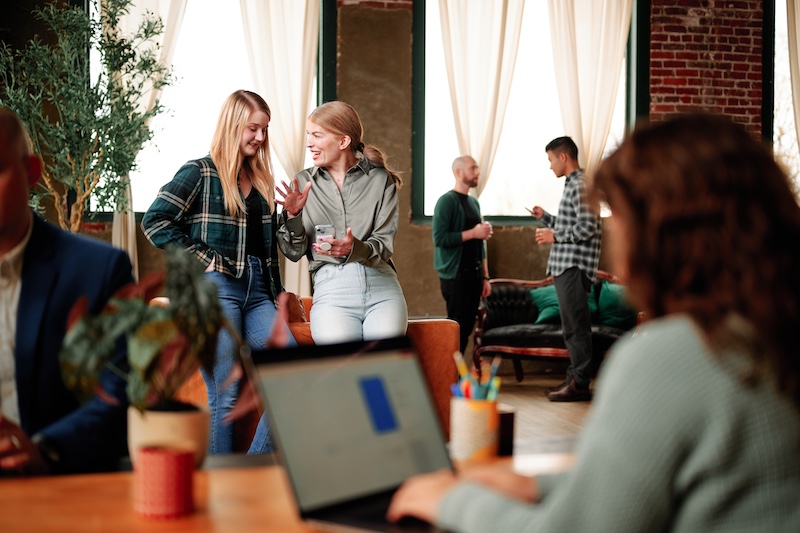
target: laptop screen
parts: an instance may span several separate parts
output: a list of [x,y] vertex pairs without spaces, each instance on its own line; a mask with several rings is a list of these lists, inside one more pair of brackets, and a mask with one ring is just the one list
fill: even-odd
[[375,343],[351,343],[343,345],[309,346],[253,354],[254,371],[271,423],[273,440],[292,484],[301,513],[398,487],[409,476],[451,466],[446,449],[443,433],[415,352],[405,338]]

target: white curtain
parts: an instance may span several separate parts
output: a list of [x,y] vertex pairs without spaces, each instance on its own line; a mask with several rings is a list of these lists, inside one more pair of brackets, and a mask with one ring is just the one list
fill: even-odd
[[516,61],[524,4],[524,0],[481,1],[468,0],[439,0],[441,27],[445,59],[459,149],[461,153],[473,156],[480,166],[480,180],[475,192],[479,197],[488,182],[502,128]]
[[590,175],[600,162],[610,129],[631,19],[632,0],[548,0],[553,54],[560,105],[565,133],[576,142],[585,171]]
[[[177,39],[184,16],[187,0],[137,0],[129,9],[128,14],[122,17],[119,22],[120,30],[125,34],[131,34],[136,30],[146,12],[150,12],[160,17],[165,28],[159,43],[161,47],[158,61],[167,66],[171,65]],[[138,253],[136,241],[136,226],[135,217],[132,207],[132,192],[129,184],[126,191],[129,209],[126,213],[114,212],[112,228],[112,244],[124,250],[129,254],[133,267],[133,275],[138,280]],[[151,89],[144,94],[138,103],[142,109],[151,109],[160,97],[162,90]]]
[[798,47],[800,40],[800,9],[797,4],[797,0],[786,0],[787,12],[787,16],[790,75],[792,91],[792,98],[797,138],[800,139],[800,55]]
[[[288,175],[292,176],[303,168],[305,145],[306,120],[312,105],[313,86],[316,67],[319,28],[320,2],[316,0],[240,0],[245,40],[250,64],[256,85],[255,90],[265,98],[272,113],[269,130],[270,148]],[[285,259],[282,268],[286,290],[302,296],[312,294],[307,259],[295,263]]]

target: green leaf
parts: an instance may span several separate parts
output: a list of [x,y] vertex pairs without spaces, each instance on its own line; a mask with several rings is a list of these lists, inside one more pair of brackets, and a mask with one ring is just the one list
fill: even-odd
[[[28,127],[35,150],[45,161],[44,172],[54,181],[36,191],[31,200],[32,205],[38,206],[43,192],[59,197],[63,189],[75,191],[79,197],[90,194],[100,209],[123,210],[129,206],[124,195],[130,172],[135,169],[137,154],[152,137],[149,121],[165,109],[157,100],[149,110],[138,105],[154,89],[160,89],[172,83],[171,70],[157,61],[159,51],[158,38],[163,34],[164,26],[159,18],[147,11],[135,32],[122,34],[119,27],[119,18],[130,10],[133,0],[102,0],[102,12],[99,0],[92,0],[93,11],[102,15],[96,21],[82,7],[70,7],[68,3],[54,2],[34,9],[33,16],[40,20],[48,36],[46,41],[35,37],[19,50],[0,43],[0,104],[14,111]],[[55,205],[61,216],[66,216],[68,206],[66,200]],[[90,50],[100,61],[90,65]],[[82,212],[85,204],[78,202],[72,208]]]

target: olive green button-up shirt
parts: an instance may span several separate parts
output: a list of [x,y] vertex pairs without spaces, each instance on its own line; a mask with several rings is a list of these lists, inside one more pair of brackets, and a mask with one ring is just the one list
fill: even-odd
[[[392,178],[384,168],[372,166],[367,160],[362,159],[347,172],[340,192],[331,175],[324,168],[312,167],[299,172],[296,176],[301,191],[310,180],[312,184],[304,209],[295,217],[289,220],[285,211],[281,214],[277,235],[279,247],[286,256],[294,262],[304,256],[308,256],[312,273],[326,263],[340,264],[354,262],[373,267],[390,260],[393,254],[394,240],[398,225],[399,208],[397,188]],[[351,228],[354,239],[352,252],[346,259],[315,254],[311,246],[315,238],[315,226],[329,224],[335,226],[337,238],[343,238],[347,228]]]

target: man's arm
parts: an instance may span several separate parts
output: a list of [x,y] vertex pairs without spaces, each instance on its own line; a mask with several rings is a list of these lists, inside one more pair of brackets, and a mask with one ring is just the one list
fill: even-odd
[[598,233],[600,228],[599,218],[596,212],[588,202],[584,180],[579,180],[574,188],[570,193],[569,200],[574,211],[577,215],[575,222],[570,226],[564,229],[560,229],[554,233],[555,242],[562,243],[578,243],[588,241]]
[[449,248],[460,246],[464,239],[461,229],[457,225],[457,207],[452,194],[448,193],[439,198],[436,204],[432,220],[432,234],[434,246],[442,248]]

